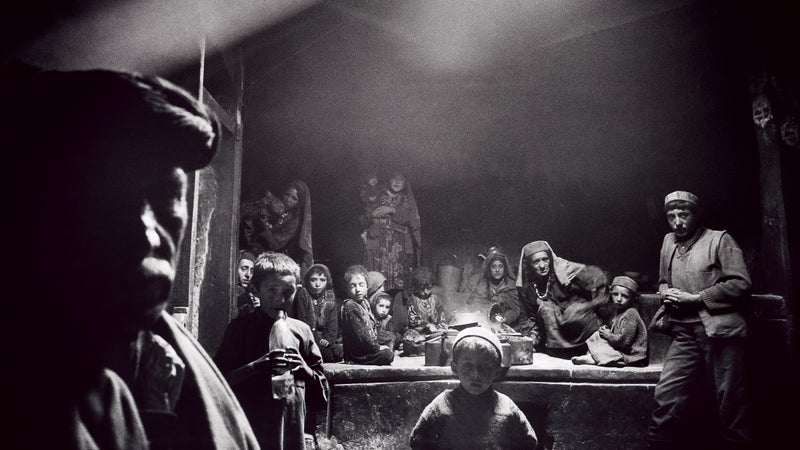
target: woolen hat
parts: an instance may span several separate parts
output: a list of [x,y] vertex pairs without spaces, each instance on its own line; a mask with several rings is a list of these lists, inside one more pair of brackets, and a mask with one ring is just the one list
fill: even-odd
[[453,342],[453,352],[461,340],[468,337],[477,337],[487,341],[497,350],[499,361],[503,361],[503,356],[502,345],[499,339],[495,333],[487,328],[476,326],[461,330],[456,336]]
[[247,250],[241,250],[239,254],[239,258],[238,261],[245,259],[255,262],[257,258],[256,258],[255,254]]
[[671,202],[676,201],[683,201],[697,205],[698,201],[698,197],[694,194],[690,192],[686,191],[675,191],[666,195],[664,201],[665,206]]
[[621,286],[626,288],[630,290],[634,294],[638,294],[638,283],[630,277],[626,276],[616,276],[613,280],[610,287],[617,286]]

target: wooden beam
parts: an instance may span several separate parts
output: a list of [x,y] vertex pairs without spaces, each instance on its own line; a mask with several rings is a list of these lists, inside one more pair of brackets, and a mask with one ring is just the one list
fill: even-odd
[[236,117],[226,110],[203,85],[202,90],[203,102],[216,114],[219,119],[221,124],[229,131],[235,134],[237,125]]

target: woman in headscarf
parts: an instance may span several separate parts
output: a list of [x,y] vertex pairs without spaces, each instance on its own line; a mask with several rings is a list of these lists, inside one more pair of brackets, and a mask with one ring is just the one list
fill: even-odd
[[539,331],[535,320],[530,319],[520,302],[513,272],[506,255],[501,252],[499,248],[493,246],[486,254],[483,264],[481,276],[470,292],[466,302],[471,311],[477,312],[481,321],[501,323],[524,335],[529,336],[534,340],[534,345],[539,344]]
[[283,195],[284,210],[275,223],[270,226],[263,226],[256,221],[255,225],[259,228],[250,231],[244,230],[247,249],[257,254],[269,250],[285,253],[297,262],[303,272],[313,264],[311,207],[310,194],[308,187],[303,181],[295,180],[288,185]]
[[521,252],[517,282],[523,306],[530,317],[538,317],[540,328],[547,351],[552,356],[567,358],[585,353],[587,349],[585,342],[600,325],[597,310],[608,303],[607,286],[607,276],[597,267],[572,262],[557,256],[546,241],[534,241],[524,246]]
[[401,173],[397,172],[392,175],[387,189],[381,198],[381,205],[372,212],[372,232],[366,234],[365,245],[365,267],[369,270],[378,271],[386,276],[386,291],[406,288],[406,276],[410,268],[419,266],[421,252],[421,237],[419,213],[410,184]]

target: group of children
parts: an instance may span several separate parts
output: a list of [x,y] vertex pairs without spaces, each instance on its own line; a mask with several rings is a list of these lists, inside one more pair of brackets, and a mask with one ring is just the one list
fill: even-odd
[[[242,252],[238,264],[239,288],[237,300],[241,312],[228,326],[215,360],[237,394],[262,446],[272,448],[304,448],[306,438],[313,433],[312,421],[306,424],[306,416],[327,401],[328,387],[322,368],[323,362],[348,362],[358,364],[386,365],[393,361],[396,349],[414,345],[414,335],[423,336],[447,327],[447,319],[442,302],[432,291],[433,275],[425,267],[414,270],[410,292],[390,295],[385,291],[385,277],[360,265],[351,266],[344,274],[348,299],[340,303],[333,292],[331,272],[322,264],[312,265],[301,278],[299,265],[285,254],[268,252],[256,257],[248,252]],[[412,433],[412,448],[491,448],[516,448],[523,442],[525,448],[536,448],[536,435],[524,415],[508,397],[491,389],[494,380],[504,372],[501,344],[497,335],[488,328],[472,327],[460,332],[453,343],[451,368],[461,386],[442,393],[425,409]],[[638,285],[630,277],[616,277],[611,284],[610,303],[615,314],[587,341],[588,353],[571,359],[575,364],[632,365],[646,362],[647,336],[643,321],[633,306],[638,294]],[[269,377],[275,382],[289,377],[291,389],[279,396]],[[402,328],[397,326],[393,312],[401,316]]]

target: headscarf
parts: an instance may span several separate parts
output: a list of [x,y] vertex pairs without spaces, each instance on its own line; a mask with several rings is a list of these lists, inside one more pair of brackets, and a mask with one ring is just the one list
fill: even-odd
[[486,341],[498,352],[498,361],[501,367],[507,367],[508,362],[504,361],[503,354],[502,345],[497,335],[487,328],[478,326],[462,329],[456,336],[453,342],[452,348],[454,351],[459,342],[464,339],[470,337],[474,337],[482,339]]
[[305,271],[303,275],[303,286],[308,290],[310,276],[313,272],[321,270],[327,278],[327,284],[325,290],[329,289],[333,289],[333,280],[330,273],[329,269],[326,265],[317,263],[312,265],[307,269]]
[[552,249],[548,242],[541,240],[531,242],[527,244],[522,248],[519,265],[519,275],[516,283],[517,287],[523,287],[528,280],[528,275],[524,263],[526,257],[542,251],[550,252],[552,267],[558,281],[563,285],[568,285],[575,276],[585,268],[584,264],[572,262],[557,256]]
[[429,289],[434,285],[433,273],[429,267],[421,266],[414,269],[412,273],[412,290],[415,292],[420,292],[425,289]]
[[369,299],[370,307],[374,316],[376,314],[375,307],[379,300],[386,299],[390,301],[390,307],[393,302],[392,296],[387,293],[383,292],[377,293]]
[[638,295],[638,288],[639,290],[638,284],[635,280],[630,277],[626,276],[616,276],[613,280],[610,286],[621,286],[626,288],[630,290],[634,295]]
[[367,282],[368,292],[367,296],[370,298],[374,296],[378,289],[383,286],[387,279],[381,272],[375,271],[369,271],[367,274]]
[[296,239],[298,247],[302,257],[297,261],[301,266],[310,267],[313,263],[312,234],[312,221],[310,191],[307,185],[303,181],[297,180],[290,182],[286,189],[294,188],[298,194],[298,204],[296,208],[299,221],[299,227]]
[[489,282],[489,267],[493,261],[500,260],[505,266],[504,273],[504,279],[513,281],[516,280],[516,276],[514,275],[513,268],[510,266],[509,259],[505,254],[500,251],[500,249],[495,247],[487,253],[483,262],[481,276]]
[[237,263],[240,262],[245,259],[249,260],[255,263],[256,259],[256,255],[252,252],[248,250],[240,250],[239,255],[239,257]]

